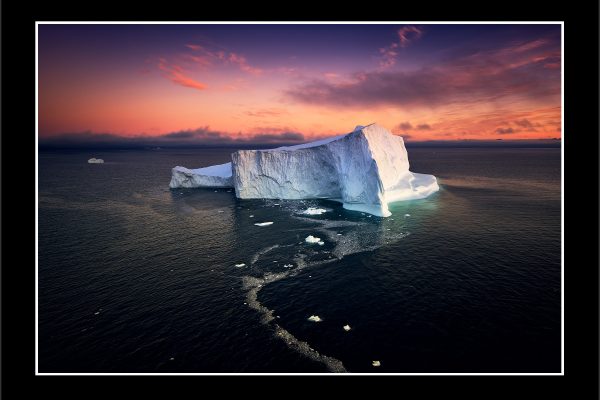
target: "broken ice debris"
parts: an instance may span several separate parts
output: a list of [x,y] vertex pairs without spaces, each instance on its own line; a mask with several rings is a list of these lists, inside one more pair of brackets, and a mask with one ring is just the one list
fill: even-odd
[[310,235],[304,239],[308,243],[318,243],[322,240],[320,238]]
[[254,225],[259,226],[266,226],[271,225],[274,223],[272,222],[263,222],[259,223],[255,223]]
[[308,215],[320,215],[328,211],[328,210],[321,208],[309,207],[308,209],[303,211],[302,213]]

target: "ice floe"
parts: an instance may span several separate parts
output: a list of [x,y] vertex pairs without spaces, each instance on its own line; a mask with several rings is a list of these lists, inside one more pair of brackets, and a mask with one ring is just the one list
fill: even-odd
[[311,235],[309,235],[309,236],[305,238],[305,242],[310,243],[317,243],[321,242],[321,239],[319,237],[315,237]]
[[311,207],[310,207],[302,212],[302,213],[308,215],[320,215],[328,211],[327,209]]
[[274,223],[272,222],[263,222],[259,223],[255,223],[254,225],[259,226],[266,226],[271,225]]

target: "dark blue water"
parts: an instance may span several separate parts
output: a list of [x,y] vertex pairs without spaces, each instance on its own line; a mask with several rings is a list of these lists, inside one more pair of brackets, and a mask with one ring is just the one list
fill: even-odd
[[[175,165],[199,167],[227,161],[230,150],[186,150],[81,152],[39,152],[39,372],[321,372],[345,370],[352,372],[560,372],[561,265],[560,260],[560,149],[475,149],[408,149],[412,171],[437,175],[441,189],[428,199],[392,204],[392,217],[386,219],[343,210],[338,203],[326,201],[239,201],[231,191],[207,189],[169,190],[170,170]],[[311,205],[331,210],[315,217],[299,214]],[[326,245],[307,244],[303,239],[310,234],[322,238]],[[86,164],[91,156],[102,157],[106,164]],[[273,226],[257,227],[254,222],[273,221]],[[318,315],[323,322],[308,321],[310,315]],[[377,369],[371,365],[375,359],[382,363]]]

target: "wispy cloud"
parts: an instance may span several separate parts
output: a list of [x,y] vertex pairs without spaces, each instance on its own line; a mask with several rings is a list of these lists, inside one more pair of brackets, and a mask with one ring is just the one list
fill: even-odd
[[405,131],[413,129],[413,127],[411,123],[409,122],[402,122],[404,123],[400,123],[397,127],[399,129]]
[[240,70],[253,75],[260,75],[263,71],[262,69],[250,64],[244,55],[233,52],[221,50],[210,50],[205,46],[197,44],[187,44],[186,47],[191,50],[192,50],[193,54],[186,53],[184,57],[192,61],[197,63],[203,67],[214,65],[215,63],[236,65]]
[[270,117],[277,117],[288,113],[285,109],[275,108],[266,108],[264,109],[250,110],[245,112],[244,114],[251,117],[263,118]]
[[495,132],[498,134],[504,135],[505,134],[511,134],[518,133],[519,131],[518,129],[514,129],[509,127],[510,128],[497,128]]
[[432,128],[429,124],[425,123],[413,125],[410,121],[405,121],[395,126],[392,130],[392,132],[397,133],[402,133],[403,138],[404,137],[412,136],[410,135],[406,135],[406,132],[410,130],[420,131],[429,130]]
[[397,31],[398,41],[394,41],[388,46],[379,49],[381,57],[379,64],[380,68],[384,69],[392,66],[396,63],[396,59],[399,53],[399,48],[405,48],[413,41],[418,39],[423,35],[423,30],[414,26],[406,26],[401,28]]
[[207,85],[192,78],[185,74],[182,67],[178,65],[174,64],[170,64],[164,59],[160,59],[158,65],[159,69],[163,72],[163,75],[174,83],[186,87],[188,87],[199,90],[203,90],[206,89]]
[[184,46],[190,49],[195,51],[203,49],[202,48],[202,46],[195,44],[187,44]]
[[533,128],[534,126],[533,122],[532,124],[528,119],[524,119],[520,120],[517,120],[513,122],[518,126],[526,128]]
[[397,31],[400,42],[400,47],[404,47],[408,46],[411,42],[420,38],[423,34],[423,30],[417,27],[413,26],[406,26]]
[[228,60],[229,62],[237,65],[242,71],[255,75],[259,75],[263,72],[262,69],[249,65],[245,57],[241,55],[234,53],[229,53]]

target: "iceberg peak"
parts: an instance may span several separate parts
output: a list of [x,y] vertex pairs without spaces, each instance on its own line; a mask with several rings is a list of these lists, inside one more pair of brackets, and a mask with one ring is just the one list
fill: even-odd
[[409,172],[409,161],[403,138],[393,134],[380,125],[374,123],[366,126],[359,125],[350,133],[304,144],[265,150],[240,150],[231,154],[232,162],[215,166],[191,170],[181,167],[173,167],[170,187],[233,187],[238,198],[300,199],[325,198],[342,202],[344,208],[384,217],[391,215],[387,205],[391,202],[424,198],[439,190],[435,176]]

